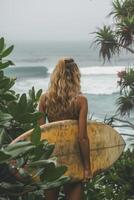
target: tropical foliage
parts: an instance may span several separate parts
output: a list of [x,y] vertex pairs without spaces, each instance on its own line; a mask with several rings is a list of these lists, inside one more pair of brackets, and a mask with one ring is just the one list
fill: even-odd
[[103,57],[104,61],[104,63],[106,59],[110,60],[113,55],[118,54],[121,50],[123,48],[130,52],[130,53],[134,54],[134,48],[133,50],[134,44],[134,1],[132,0],[114,0],[112,6],[113,10],[111,11],[109,15],[112,16],[113,16],[114,21],[112,26],[108,26],[104,25],[102,28],[98,28],[98,31],[95,32],[96,36],[94,43],[95,43],[100,47],[99,54]]
[[[50,188],[57,187],[63,184],[69,180],[68,178],[63,176],[66,170],[66,166],[56,166],[56,158],[50,158],[54,148],[54,144],[50,144],[45,140],[40,142],[41,130],[37,122],[42,115],[37,109],[38,101],[42,92],[42,90],[35,92],[34,86],[29,90],[28,94],[18,94],[12,89],[16,79],[7,77],[4,73],[4,69],[8,67],[13,64],[13,62],[5,59],[12,51],[14,47],[12,46],[6,48],[4,38],[0,38],[0,199],[4,200],[29,200],[27,199],[33,200],[38,198],[40,199],[44,199],[44,190]],[[32,128],[34,129],[32,135],[31,141],[23,141],[15,144],[9,145],[11,141],[22,133]]]
[[125,200],[134,199],[134,167],[133,169],[134,163],[134,150],[129,150],[129,149],[125,152],[124,152],[120,159],[115,163],[111,169],[97,176],[87,184],[86,189],[87,187],[87,191],[84,199],[87,200]]
[[[134,2],[133,0],[114,0],[112,5],[113,9],[109,15],[109,16],[113,16],[113,22],[112,26],[108,26],[104,25],[103,27],[98,29],[95,33],[96,37],[94,42],[100,47],[100,55],[106,62],[106,59],[110,60],[112,56],[116,54],[118,55],[122,49],[125,49],[131,53],[134,54]],[[131,150],[127,149],[123,154],[119,160],[114,164],[112,168],[101,174],[97,176],[87,184],[87,193],[85,196],[85,200],[94,200],[92,199],[99,200],[101,199],[106,200],[130,200],[134,199],[134,167],[133,169],[134,163],[134,151],[132,147]],[[133,112],[134,108],[134,69],[131,67],[123,71],[118,72],[118,85],[120,88],[120,95],[117,100],[116,105],[117,103],[117,112],[114,116],[110,118],[105,120],[105,122],[114,127],[128,127],[134,129],[134,125],[133,123],[117,117],[119,113],[121,116],[129,115]],[[132,143],[134,140],[133,135],[129,134],[123,134],[130,137]]]
[[117,102],[116,102],[118,107],[117,112],[118,112],[122,115],[126,115],[126,114],[130,115],[134,110],[134,70],[133,68],[129,68],[124,71],[118,72],[118,76],[120,80],[119,79],[118,84],[120,88],[120,96],[117,100]]
[[[103,27],[98,29],[99,30],[95,32],[96,36],[94,42],[96,44],[99,46],[99,53],[101,57],[103,57],[105,63],[106,59],[110,60],[112,56],[116,54],[118,55],[122,49],[122,48],[125,49],[131,53],[134,54],[134,1],[132,0],[114,0],[112,4],[112,10],[109,15],[109,16],[113,16],[113,22],[112,26],[108,26],[104,25]],[[120,80],[118,81],[118,85],[120,88],[120,97],[118,98],[116,103],[118,108],[117,109],[117,113],[121,114],[123,116],[127,114],[129,116],[134,109],[134,71],[132,67],[129,68],[124,71],[118,72],[118,76]]]

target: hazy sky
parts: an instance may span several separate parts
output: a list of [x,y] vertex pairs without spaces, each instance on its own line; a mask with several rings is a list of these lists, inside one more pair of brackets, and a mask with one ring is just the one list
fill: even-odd
[[95,32],[96,28],[104,24],[104,23],[109,24],[111,20],[106,17],[111,10],[111,4],[112,0],[0,0],[0,36],[4,36],[9,40],[48,40],[87,40],[92,36],[88,33]]

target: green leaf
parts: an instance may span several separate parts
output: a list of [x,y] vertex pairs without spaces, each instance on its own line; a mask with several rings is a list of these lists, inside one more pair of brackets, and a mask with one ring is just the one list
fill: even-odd
[[8,84],[6,85],[4,89],[5,89],[5,91],[9,90],[11,87],[12,89],[12,87],[15,83],[16,78],[10,78],[10,80]]
[[21,141],[13,144],[9,144],[6,148],[6,151],[10,151],[9,152],[16,149],[26,147],[32,145],[33,146],[30,141]]
[[0,89],[5,89],[10,82],[10,79],[8,78],[4,78],[6,79],[0,80]]
[[37,125],[33,131],[31,138],[31,142],[35,145],[36,145],[40,144],[41,140],[40,142],[41,136],[41,130],[39,125]]
[[27,108],[27,98],[25,93],[21,95],[18,105],[18,112],[22,113],[21,114],[26,112]]
[[10,143],[11,141],[11,139],[6,132],[4,128],[0,128],[0,145],[7,144],[5,143]]
[[10,61],[6,61],[8,62],[0,63],[0,70],[7,68],[9,65],[10,67]]
[[11,154],[10,156],[9,154],[4,152],[1,150],[0,151],[0,163],[2,163],[7,161],[11,158]]
[[40,159],[44,159],[42,157],[43,154],[44,156],[44,147],[43,149],[44,145],[42,142],[42,140],[39,145],[38,144],[34,150],[33,149],[32,162],[36,161]]
[[10,114],[6,113],[4,113],[0,111],[0,123],[2,121],[6,121],[12,119],[12,116]]
[[18,103],[17,105],[17,102],[10,102],[8,106],[8,111],[16,120],[18,112],[17,107]]
[[0,38],[0,53],[3,51],[4,47],[4,38],[2,38],[4,37]]
[[66,172],[67,168],[66,166],[61,166],[55,167],[54,163],[50,163],[45,169],[43,175],[41,175],[41,180],[46,182],[49,181],[53,181],[59,178]]
[[34,101],[33,103],[32,99],[28,99],[27,104],[27,110],[30,114],[31,113],[35,111],[34,105]]
[[48,160],[39,160],[31,163],[27,166],[34,168],[42,168],[43,166],[43,168],[50,165],[50,163],[54,163],[55,165],[55,161],[50,159]]
[[36,101],[38,101],[42,93],[42,89],[40,89],[36,94]]
[[42,113],[40,112],[35,112],[33,113],[27,113],[23,115],[22,116],[20,112],[20,116],[18,116],[18,121],[22,123],[33,123],[38,122],[36,121],[42,117]]
[[10,92],[7,92],[2,95],[2,99],[6,100],[7,101],[12,101],[17,99],[17,97]]
[[29,94],[30,98],[34,101],[36,100],[35,95],[35,90],[33,86],[31,90],[29,90]]
[[24,155],[24,154],[29,152],[30,151],[35,148],[35,146],[31,144],[31,143],[27,141],[22,141],[24,142],[17,142],[19,143],[9,145],[4,151],[10,155],[13,157],[11,158],[16,158],[16,157]]
[[12,51],[14,47],[14,45],[11,46],[5,50],[2,54],[2,58],[8,56]]
[[8,59],[9,65],[15,65],[13,61],[9,60]]
[[48,159],[52,153],[54,149],[55,145],[54,144],[50,144],[46,146],[48,147],[45,148],[45,152],[43,156],[44,159]]

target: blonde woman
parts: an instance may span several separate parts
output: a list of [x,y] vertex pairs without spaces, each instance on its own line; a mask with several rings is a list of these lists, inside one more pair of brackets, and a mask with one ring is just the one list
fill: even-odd
[[[50,85],[46,93],[44,93],[41,97],[39,105],[39,111],[45,113],[45,118],[39,120],[40,125],[46,123],[46,117],[50,123],[51,122],[70,119],[78,120],[79,129],[78,136],[78,140],[81,154],[83,162],[83,180],[85,181],[89,180],[90,176],[89,159],[89,141],[87,135],[87,119],[88,107],[87,98],[81,93],[80,80],[80,72],[78,67],[74,60],[70,58],[66,58],[64,59],[60,59],[57,64],[52,74],[51,73]],[[64,186],[64,190],[66,197],[66,199],[71,200],[81,200],[82,198],[83,186],[82,182],[76,182],[74,183],[67,184]],[[45,194],[47,200],[58,200],[59,187],[55,189],[47,190]]]

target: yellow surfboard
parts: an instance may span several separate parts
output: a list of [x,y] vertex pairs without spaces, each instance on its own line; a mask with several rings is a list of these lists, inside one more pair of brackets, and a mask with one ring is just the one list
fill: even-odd
[[[74,180],[82,180],[83,176],[83,167],[80,154],[78,142],[78,122],[75,120],[63,120],[65,121],[60,121],[46,124],[41,126],[42,132],[41,139],[47,139],[51,143],[55,143],[55,148],[52,156],[56,156],[58,165],[67,165],[68,169],[65,175],[69,176]],[[103,171],[107,169],[119,158],[123,151],[125,146],[125,142],[120,134],[110,126],[105,124],[93,121],[89,121],[87,124],[87,130],[90,143],[90,162],[91,172],[93,176],[99,172]],[[33,131],[31,130],[26,132],[14,140],[12,143],[19,142],[17,141],[28,139]]]

